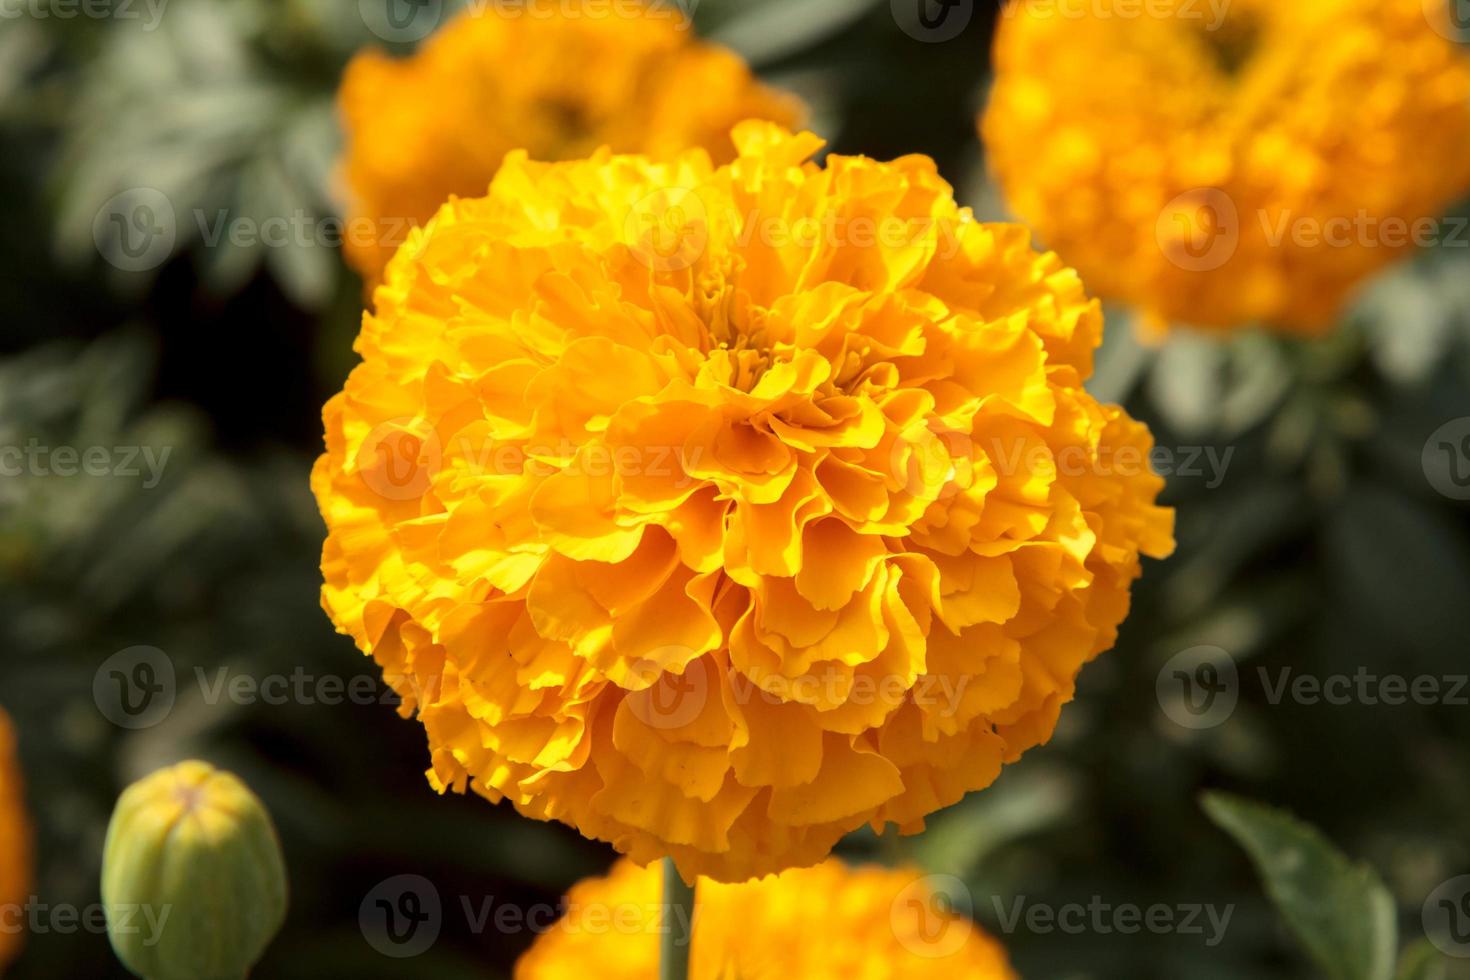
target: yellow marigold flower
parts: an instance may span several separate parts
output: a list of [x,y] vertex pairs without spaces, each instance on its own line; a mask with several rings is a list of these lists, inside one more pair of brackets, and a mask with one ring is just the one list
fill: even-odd
[[1226,6],[1192,0],[1092,0],[1011,0],[995,41],[995,81],[982,127],[992,171],[1013,209],[1102,296],[1133,303],[1158,327],[1172,321],[1217,329],[1259,323],[1313,335],[1329,328],[1358,284],[1414,245],[1442,236],[1437,219],[1470,185],[1470,61],[1448,37],[1448,5],[1434,0],[1233,0]]
[[[1016,980],[1001,946],[948,904],[956,896],[938,893],[920,872],[873,867],[850,869],[834,859],[811,869],[800,869],[742,884],[701,883],[696,899],[690,980],[850,980],[881,977],[887,980]],[[684,930],[685,924],[668,920],[656,866],[644,869],[624,859],[605,877],[582,881],[567,895],[564,917],[540,937],[516,965],[515,980],[583,980],[590,975],[616,980],[641,980],[658,975],[660,937],[665,929]]]
[[0,970],[13,959],[21,946],[23,935],[12,928],[25,916],[3,915],[6,908],[13,910],[27,905],[31,884],[31,833],[23,799],[23,785],[16,753],[15,736],[8,716],[0,710]]
[[434,786],[510,799],[524,815],[564,821],[645,863],[671,854],[683,873],[733,881],[821,861],[842,835],[866,823],[918,832],[926,815],[993,781],[1004,763],[1048,738],[1082,664],[1113,643],[1140,559],[1171,549],[1172,513],[1154,506],[1162,482],[1149,470],[1147,429],[1083,390],[1103,321],[1075,273],[1031,248],[1025,228],[977,223],[924,156],[887,163],[833,155],[823,168],[807,161],[822,141],[753,120],[735,129],[739,158],[719,168],[699,149],[667,162],[600,151],[589,160],[545,165],[511,153],[484,199],[450,201],[391,261],[356,345],[364,360],[324,410],[327,448],[312,477],[326,525],[324,608],[374,658],[428,731]]
[[350,214],[344,249],[351,264],[374,282],[411,225],[424,224],[450,196],[481,196],[508,151],[523,147],[536,160],[576,160],[607,144],[614,150],[666,157],[692,147],[704,147],[722,161],[734,155],[728,130],[742,119],[756,117],[794,126],[803,112],[797,99],[759,84],[736,53],[695,39],[693,29],[674,4],[651,5],[639,16],[587,12],[580,16],[503,12],[493,3],[478,13],[473,9],[452,20],[411,59],[394,59],[375,49],[359,54],[346,69],[339,100],[347,137],[344,166]]

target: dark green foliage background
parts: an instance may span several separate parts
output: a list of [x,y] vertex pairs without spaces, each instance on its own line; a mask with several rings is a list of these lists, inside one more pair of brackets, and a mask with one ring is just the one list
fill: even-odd
[[[384,705],[207,705],[193,671],[346,677],[374,673],[318,609],[320,526],[305,480],[320,441],[319,407],[350,370],[361,287],[329,247],[206,248],[182,227],[177,255],[155,274],[119,274],[92,246],[92,218],[112,194],[137,185],[161,188],[180,212],[331,215],[335,81],[351,52],[372,40],[354,3],[326,0],[172,0],[156,32],[124,20],[5,18],[0,35],[0,444],[170,446],[164,481],[150,490],[124,478],[0,477],[0,704],[16,718],[39,839],[39,903],[94,904],[102,831],[118,790],[158,765],[197,755],[239,772],[269,803],[284,837],[293,888],[292,914],[260,977],[504,977],[530,934],[471,931],[459,902],[552,903],[568,884],[611,863],[608,849],[473,798],[437,798],[426,785],[423,734]],[[1012,903],[1236,904],[1223,944],[1188,935],[1031,934],[1024,926],[1004,938],[1025,978],[1290,978],[1314,976],[1267,902],[1246,858],[1198,809],[1198,792],[1215,786],[1288,807],[1381,871],[1399,905],[1406,942],[1420,937],[1420,905],[1440,882],[1470,871],[1470,707],[1271,705],[1256,670],[1449,676],[1470,673],[1470,509],[1435,492],[1419,461],[1427,438],[1446,421],[1470,415],[1470,248],[1445,246],[1400,265],[1371,285],[1334,339],[1312,346],[1251,334],[1222,344],[1183,333],[1158,350],[1132,341],[1127,310],[1112,310],[1095,389],[1150,422],[1161,445],[1234,450],[1222,484],[1180,474],[1167,493],[1180,512],[1178,555],[1147,567],[1119,648],[1090,667],[1053,743],[1010,768],[995,787],[936,817],[920,839],[856,837],[845,849],[852,857],[918,861],[968,882],[978,918],[993,930]],[[983,99],[993,8],[982,2],[965,34],[944,44],[921,44],[898,29],[885,0],[703,0],[699,28],[740,48],[769,79],[801,90],[836,149],[882,157],[926,151],[981,215],[1005,214],[985,175],[972,121]],[[183,696],[165,724],[133,734],[110,725],[92,704],[93,673],[111,653],[142,643],[164,649],[179,667]],[[406,872],[428,876],[446,901],[446,931],[430,953],[409,961],[379,956],[359,932],[358,905],[378,881]],[[1225,725],[1194,733],[1167,720],[1154,691],[1159,671],[1174,654],[1204,643],[1226,648],[1241,667],[1242,704]],[[119,976],[101,935],[33,934],[13,977]]]

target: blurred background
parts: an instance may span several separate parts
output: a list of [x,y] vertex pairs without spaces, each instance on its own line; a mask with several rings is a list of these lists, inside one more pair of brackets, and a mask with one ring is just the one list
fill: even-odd
[[[291,916],[259,976],[502,978],[534,935],[475,928],[462,903],[553,903],[569,884],[612,863],[610,849],[471,797],[436,797],[421,775],[428,762],[421,727],[399,719],[373,668],[319,611],[321,525],[306,480],[321,441],[320,408],[351,369],[363,287],[329,243],[237,244],[209,233],[221,216],[318,222],[337,213],[335,87],[350,55],[368,44],[409,51],[375,34],[371,0],[119,0],[89,5],[10,3],[0,23],[0,446],[24,448],[31,463],[0,478],[0,705],[14,717],[38,840],[36,906],[94,906],[102,836],[119,789],[160,765],[197,756],[237,772],[267,801],[282,834],[291,877]],[[1312,345],[1247,334],[1224,342],[1178,331],[1159,347],[1137,342],[1127,310],[1113,309],[1093,391],[1127,405],[1175,455],[1166,500],[1179,508],[1179,553],[1147,567],[1118,648],[1088,668],[1055,740],[1006,771],[996,786],[935,817],[922,838],[855,837],[843,849],[852,858],[915,862],[966,881],[978,920],[1000,935],[1024,978],[1316,977],[1274,913],[1245,855],[1199,811],[1198,793],[1218,787],[1289,808],[1385,877],[1408,940],[1420,937],[1426,899],[1470,862],[1470,433],[1470,236],[1403,261],[1373,282],[1331,339]],[[765,79],[801,93],[833,149],[884,158],[926,152],[983,217],[1003,217],[974,128],[987,83],[994,5],[959,3],[965,29],[939,44],[911,37],[887,0],[703,0],[694,7],[697,30],[740,51]],[[1007,921],[1018,896],[1028,905],[1234,905],[1225,935],[1035,931]],[[102,255],[95,234],[111,200],[140,186],[159,189],[184,219],[162,264],[140,271]],[[376,948],[359,912],[383,881],[422,875],[444,901],[442,931],[426,952],[400,960]],[[8,978],[122,975],[103,934],[47,928],[44,912]],[[1430,704],[1279,697],[1280,678],[1357,676],[1439,680]],[[173,675],[167,705],[130,715],[111,683],[145,665]],[[1179,674],[1221,684],[1219,700],[1186,702]]]

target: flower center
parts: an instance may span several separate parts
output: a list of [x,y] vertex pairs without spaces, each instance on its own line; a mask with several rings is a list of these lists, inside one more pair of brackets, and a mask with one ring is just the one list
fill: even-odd
[[550,96],[540,99],[538,106],[539,113],[549,122],[559,141],[565,144],[579,145],[591,135],[594,129],[593,122],[586,106],[569,97]]
[[1224,20],[1218,23],[1200,22],[1198,33],[1221,73],[1231,77],[1240,75],[1259,49],[1263,28],[1259,18],[1254,12],[1231,10]]
[[750,391],[773,363],[773,354],[764,321],[764,312],[744,301],[734,285],[733,262],[728,259],[702,273],[695,282],[692,299],[695,312],[704,325],[703,352],[708,357],[717,357],[728,365],[729,377],[726,383],[739,390]]

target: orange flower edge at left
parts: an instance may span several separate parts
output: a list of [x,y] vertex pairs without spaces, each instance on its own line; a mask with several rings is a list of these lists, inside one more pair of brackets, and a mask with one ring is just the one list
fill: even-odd
[[[18,759],[15,733],[9,717],[0,709],[0,912],[10,909],[23,909],[28,901],[31,887],[32,865],[32,832],[24,801],[24,788]],[[24,934],[12,927],[25,920],[23,915],[10,915],[0,923],[0,950],[0,971],[19,954]]]
[[411,227],[425,223],[450,196],[481,196],[509,150],[524,148],[538,161],[583,158],[601,146],[664,157],[699,146],[721,160],[733,156],[728,130],[743,118],[758,117],[794,126],[804,111],[796,98],[760,84],[736,53],[699,40],[676,4],[622,5],[618,10],[639,12],[548,16],[504,11],[494,4],[458,15],[410,58],[396,59],[374,49],[358,55],[347,68],[338,100],[347,138],[343,167],[350,214],[344,246],[348,260],[372,283]]
[[671,855],[684,875],[736,881],[822,861],[842,835],[863,825],[919,832],[927,815],[994,781],[1003,765],[1049,738],[1083,664],[1113,645],[1144,555],[1172,550],[1172,512],[1158,507],[1147,429],[1083,389],[1103,327],[1099,306],[1054,255],[1035,252],[1023,227],[977,223],[924,156],[884,163],[843,155],[812,164],[820,139],[751,121],[736,128],[737,158],[718,167],[699,149],[665,162],[601,151],[588,160],[545,165],[512,153],[484,198],[450,202],[391,261],[356,345],[363,360],[324,411],[327,447],[311,478],[326,525],[324,608],[375,660],[428,734],[433,786],[509,800],[526,816],[565,822],[645,863]]
[[[926,876],[914,869],[852,868],[832,859],[824,864],[740,884],[701,883],[693,914],[690,980],[786,980],[851,980],[858,977],[882,977],[891,980],[1017,980],[1002,947],[965,917],[972,898],[956,877]],[[682,935],[689,925],[669,918],[683,913],[662,903],[657,868],[641,868],[624,859],[606,877],[587,879],[568,892],[564,917],[542,934],[517,964],[514,980],[582,980],[590,975],[615,980],[643,980],[658,974],[660,937],[670,928]]]

